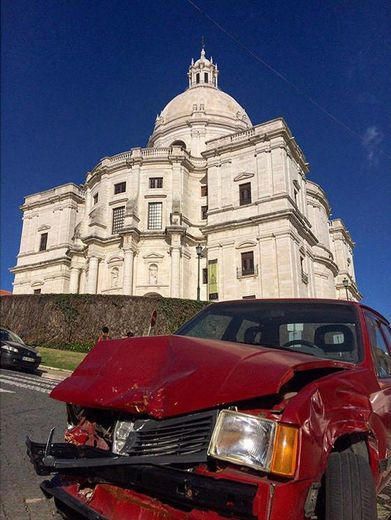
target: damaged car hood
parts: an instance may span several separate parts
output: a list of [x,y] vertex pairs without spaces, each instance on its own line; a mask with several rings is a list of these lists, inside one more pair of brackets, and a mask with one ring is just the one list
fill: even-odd
[[75,371],[52,391],[51,398],[91,408],[109,408],[128,413],[145,414],[157,418],[169,417],[263,396],[276,394],[297,372],[320,369],[339,369],[349,367],[345,363],[313,357],[309,355],[263,347],[255,348],[244,344],[180,336],[157,336],[98,342]]

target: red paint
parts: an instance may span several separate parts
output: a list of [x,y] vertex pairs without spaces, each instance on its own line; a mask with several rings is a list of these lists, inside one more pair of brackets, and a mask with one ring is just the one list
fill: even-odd
[[108,444],[99,436],[96,434],[95,423],[92,423],[86,419],[82,419],[80,423],[76,426],[72,428],[66,430],[64,434],[64,440],[69,443],[77,446],[84,445],[94,447],[101,449],[108,450],[109,448]]
[[267,348],[258,350],[243,344],[178,336],[158,336],[149,338],[142,337],[98,343],[71,376],[55,387],[50,396],[55,399],[92,408],[110,408],[130,413],[144,413],[157,418],[169,417],[214,407],[219,405],[278,393],[281,387],[292,378],[295,372],[320,368],[350,368],[349,364],[316,358],[303,354]]
[[[369,337],[364,316],[367,307],[351,302],[358,312],[364,351],[362,361],[357,365],[312,357],[308,355],[265,348],[257,349],[241,344],[177,336],[126,339],[102,343],[98,343],[72,375],[53,390],[51,396],[56,399],[90,408],[112,409],[131,414],[145,414],[159,419],[235,403],[246,413],[261,414],[266,417],[297,426],[300,430],[300,448],[295,478],[284,480],[229,464],[219,463],[213,471],[205,465],[198,466],[194,471],[208,478],[250,483],[257,486],[257,493],[253,503],[253,512],[258,520],[304,520],[304,504],[311,484],[322,480],[330,452],[342,437],[361,433],[366,444],[377,490],[381,490],[390,476],[391,470],[379,471],[379,463],[391,456],[391,378],[378,379],[375,373]],[[185,512],[142,494],[109,485],[96,485],[89,503],[90,507],[113,520],[131,518],[146,520],[172,519],[176,520],[217,519],[222,517],[213,512],[196,510]],[[318,369],[329,369],[313,376],[297,393],[286,393],[274,407],[262,409],[252,407],[248,400],[277,394],[297,374]],[[72,433],[78,441],[83,438],[89,443],[94,436],[89,424]],[[63,485],[67,492],[85,502],[84,494],[78,494],[78,483]]]

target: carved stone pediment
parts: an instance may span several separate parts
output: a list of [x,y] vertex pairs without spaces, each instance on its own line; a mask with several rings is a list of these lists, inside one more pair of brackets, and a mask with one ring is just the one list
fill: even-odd
[[107,264],[111,265],[114,264],[122,263],[123,262],[123,258],[117,255],[111,257],[107,260]]
[[234,180],[235,182],[240,181],[254,177],[254,173],[247,172],[243,172],[239,174],[234,178]]
[[147,261],[155,261],[162,260],[164,257],[164,255],[158,253],[152,252],[152,253],[145,255],[143,255],[143,259]]
[[52,227],[48,225],[43,225],[38,228],[38,232],[41,232],[49,230]]
[[246,240],[236,245],[236,249],[246,249],[256,247],[257,243],[254,241],[250,240]]

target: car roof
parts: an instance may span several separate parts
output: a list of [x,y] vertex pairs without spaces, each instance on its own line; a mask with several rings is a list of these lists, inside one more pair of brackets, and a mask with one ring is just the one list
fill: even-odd
[[233,303],[239,303],[244,305],[248,305],[253,304],[256,302],[269,303],[305,303],[320,304],[347,305],[357,308],[368,310],[372,312],[378,316],[384,321],[389,324],[389,321],[382,315],[379,312],[372,308],[359,302],[354,301],[337,299],[311,298],[263,298],[257,299],[238,299],[219,302],[211,303],[213,305],[223,306],[232,304]]

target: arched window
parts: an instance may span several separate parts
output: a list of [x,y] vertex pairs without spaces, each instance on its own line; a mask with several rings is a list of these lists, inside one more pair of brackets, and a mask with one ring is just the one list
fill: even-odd
[[183,149],[186,149],[186,144],[181,140],[177,140],[172,143],[171,142],[171,146],[179,146]]
[[157,285],[158,283],[158,266],[155,264],[150,264],[149,267],[149,285]]

